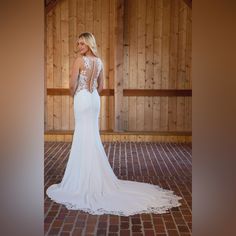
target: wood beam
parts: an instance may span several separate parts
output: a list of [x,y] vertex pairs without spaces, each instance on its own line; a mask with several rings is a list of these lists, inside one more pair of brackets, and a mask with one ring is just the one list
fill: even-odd
[[184,4],[187,4],[188,7],[192,8],[192,0],[182,0],[186,3]]
[[[47,91],[47,95],[60,95],[58,96],[66,95],[70,95],[70,90],[66,88],[48,88]],[[103,89],[100,95],[103,96],[114,96],[114,90],[112,89]]]
[[192,96],[192,90],[188,89],[124,89],[123,92],[123,96],[152,96],[164,97],[177,96]]
[[45,0],[45,9],[46,13],[47,13],[53,9],[57,4],[60,0]]
[[[120,96],[148,96],[152,97],[156,96],[161,97],[169,97],[173,96],[180,97],[178,96],[187,97],[192,96],[192,90],[190,89],[123,89],[123,94]],[[66,88],[48,88],[47,91],[47,95],[60,95],[58,96],[65,95],[70,95],[70,90]],[[103,96],[113,96],[116,94],[115,93],[114,89],[103,89],[100,95]]]

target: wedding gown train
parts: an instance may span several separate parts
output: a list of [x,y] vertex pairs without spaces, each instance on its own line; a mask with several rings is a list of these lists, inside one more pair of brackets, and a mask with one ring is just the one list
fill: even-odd
[[179,201],[181,197],[175,195],[173,191],[164,189],[156,185],[145,183],[118,179],[114,173],[111,167],[101,141],[98,124],[100,107],[100,97],[96,89],[98,77],[103,67],[100,58],[93,59],[83,55],[84,65],[84,69],[80,74],[78,78],[78,86],[74,98],[74,107],[75,127],[70,154],[66,167],[64,175],[60,183],[52,185],[45,191],[49,198],[57,203],[63,204],[67,209],[74,210],[81,210],[94,215],[110,214],[126,216],[143,213],[166,213],[168,209],[182,205]]

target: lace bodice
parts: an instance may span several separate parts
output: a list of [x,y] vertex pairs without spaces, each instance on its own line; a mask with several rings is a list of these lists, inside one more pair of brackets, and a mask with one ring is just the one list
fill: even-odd
[[76,93],[83,89],[87,89],[91,93],[98,87],[97,80],[101,71],[103,67],[102,62],[100,58],[94,57],[83,56],[84,67],[81,71],[77,79],[78,79],[78,86],[76,90]]

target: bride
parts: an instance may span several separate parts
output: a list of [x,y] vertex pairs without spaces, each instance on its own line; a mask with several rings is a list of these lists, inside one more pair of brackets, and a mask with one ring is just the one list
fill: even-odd
[[154,213],[158,214],[167,212],[168,209],[182,205],[179,201],[181,197],[174,195],[173,191],[163,189],[156,185],[145,183],[118,179],[114,173],[110,165],[100,138],[98,121],[100,108],[100,97],[99,95],[103,88],[103,64],[97,53],[96,41],[94,37],[91,33],[85,32],[78,36],[78,45],[81,56],[76,59],[73,65],[70,82],[70,90],[74,100],[74,109],[75,127],[70,154],[66,167],[64,175],[60,183],[51,185],[46,191],[47,196],[57,203],[65,205],[67,209],[84,211],[94,215],[110,214],[126,216],[143,213]]

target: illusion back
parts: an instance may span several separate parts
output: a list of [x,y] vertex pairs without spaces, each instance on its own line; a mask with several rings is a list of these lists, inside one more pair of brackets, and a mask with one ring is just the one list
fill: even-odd
[[83,60],[83,68],[80,73],[78,77],[78,86],[76,90],[76,93],[83,89],[87,89],[88,91],[92,93],[97,87],[97,80],[102,69],[102,62],[100,58],[94,57],[83,56],[82,58]]

